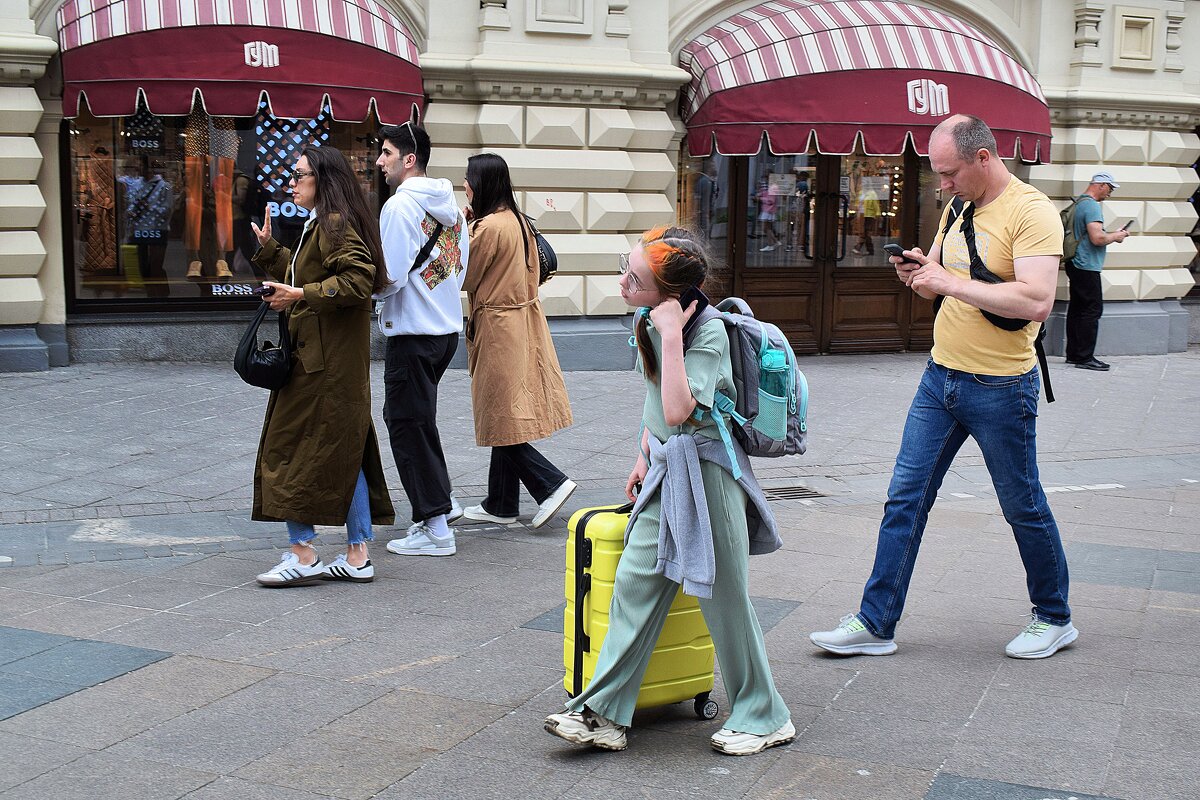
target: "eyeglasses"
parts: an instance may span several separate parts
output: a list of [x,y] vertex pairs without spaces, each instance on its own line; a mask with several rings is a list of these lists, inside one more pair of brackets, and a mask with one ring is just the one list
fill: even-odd
[[301,179],[315,175],[315,171],[309,170],[301,170],[297,169],[292,171],[291,178],[292,181],[297,182]]
[[629,254],[625,253],[618,256],[619,264],[619,274],[623,276],[628,275],[630,289],[636,292],[643,291],[644,287],[636,274],[630,271]]

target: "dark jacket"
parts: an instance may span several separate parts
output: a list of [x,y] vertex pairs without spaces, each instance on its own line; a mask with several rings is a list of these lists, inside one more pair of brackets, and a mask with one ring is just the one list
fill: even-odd
[[[393,524],[394,511],[386,486],[377,438],[373,427],[370,388],[370,344],[371,298],[375,269],[369,251],[356,232],[347,227],[342,245],[334,247],[315,222],[299,244],[294,285],[304,288],[304,299],[291,306],[289,324],[294,353],[293,370],[287,386],[270,394],[255,467],[253,520],[287,520],[317,525],[345,525],[360,467],[364,471],[369,489],[372,523]],[[254,257],[254,262],[266,269],[274,280],[287,284],[291,252],[271,239]]]

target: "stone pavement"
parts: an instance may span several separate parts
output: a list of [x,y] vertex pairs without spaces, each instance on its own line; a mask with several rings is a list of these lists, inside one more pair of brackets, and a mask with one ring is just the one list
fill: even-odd
[[[459,555],[447,559],[401,558],[382,550],[393,530],[378,531],[376,583],[265,590],[252,582],[285,545],[283,525],[249,522],[250,477],[266,394],[240,383],[224,364],[85,365],[0,378],[0,671],[0,799],[214,798],[816,798],[822,800],[1192,799],[1200,782],[1195,749],[1200,706],[1200,350],[1163,356],[1116,358],[1108,375],[1052,365],[1059,402],[1041,407],[1040,465],[1071,561],[1077,644],[1046,661],[1005,659],[1002,649],[1029,611],[1019,559],[977,451],[968,443],[948,478],[930,524],[892,658],[835,658],[814,650],[806,636],[854,609],[871,563],[878,521],[904,415],[925,358],[917,354],[809,358],[802,361],[812,389],[810,453],[756,465],[786,533],[783,551],[751,560],[751,583],[778,683],[800,733],[794,743],[745,760],[719,756],[705,742],[719,723],[698,721],[687,704],[638,713],[627,752],[611,754],[578,750],[542,732],[539,721],[561,704],[564,516],[538,532],[526,525],[459,527]],[[544,443],[544,452],[581,485],[570,508],[615,501],[630,464],[642,390],[632,373],[572,373],[566,376],[577,424]],[[443,386],[441,420],[456,493],[475,502],[485,490],[487,453],[473,445],[466,375],[452,371]],[[322,553],[335,555],[342,531],[322,528]],[[408,509],[391,467],[387,473],[402,518]]]

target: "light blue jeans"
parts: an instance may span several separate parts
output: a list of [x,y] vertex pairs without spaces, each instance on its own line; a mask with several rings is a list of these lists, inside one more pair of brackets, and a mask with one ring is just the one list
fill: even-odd
[[968,435],[977,440],[1006,520],[1011,526],[1026,573],[1028,591],[1037,619],[1061,626],[1070,621],[1068,568],[1057,526],[1040,482],[1036,457],[1036,424],[1040,386],[1039,368],[1017,376],[985,376],[948,369],[929,360],[908,415],[889,490],[879,534],[873,571],[865,587],[859,617],[874,636],[890,640],[901,615],[925,526],[945,474]]
[[[373,541],[369,495],[365,474],[360,470],[346,521],[347,533],[347,544],[352,545],[361,544],[367,541]],[[313,540],[317,535],[313,526],[306,523],[286,521],[290,544],[294,545],[307,543]]]

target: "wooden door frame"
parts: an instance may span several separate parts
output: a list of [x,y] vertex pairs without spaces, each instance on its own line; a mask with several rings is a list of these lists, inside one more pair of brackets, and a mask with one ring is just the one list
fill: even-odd
[[[817,195],[812,220],[812,270],[817,286],[810,314],[816,317],[808,320],[818,353],[830,353],[834,332],[835,274],[838,264],[837,255],[842,242],[838,227],[842,200],[840,186],[842,160],[848,156],[817,154],[812,180],[814,186],[823,187]],[[748,247],[748,214],[750,189],[749,172],[750,157],[739,156],[728,158],[728,184],[730,188],[727,241],[724,256],[731,275],[730,284],[734,295],[745,297]],[[906,247],[915,246],[920,210],[918,206],[921,159],[911,147],[906,147],[903,168],[905,184],[900,223],[901,238]],[[914,312],[922,318],[915,327],[918,337],[923,339],[928,323],[924,323],[925,312],[915,306],[910,291],[899,294],[897,310],[901,346],[912,348],[913,320]],[[894,345],[878,351],[883,352],[895,349]]]

